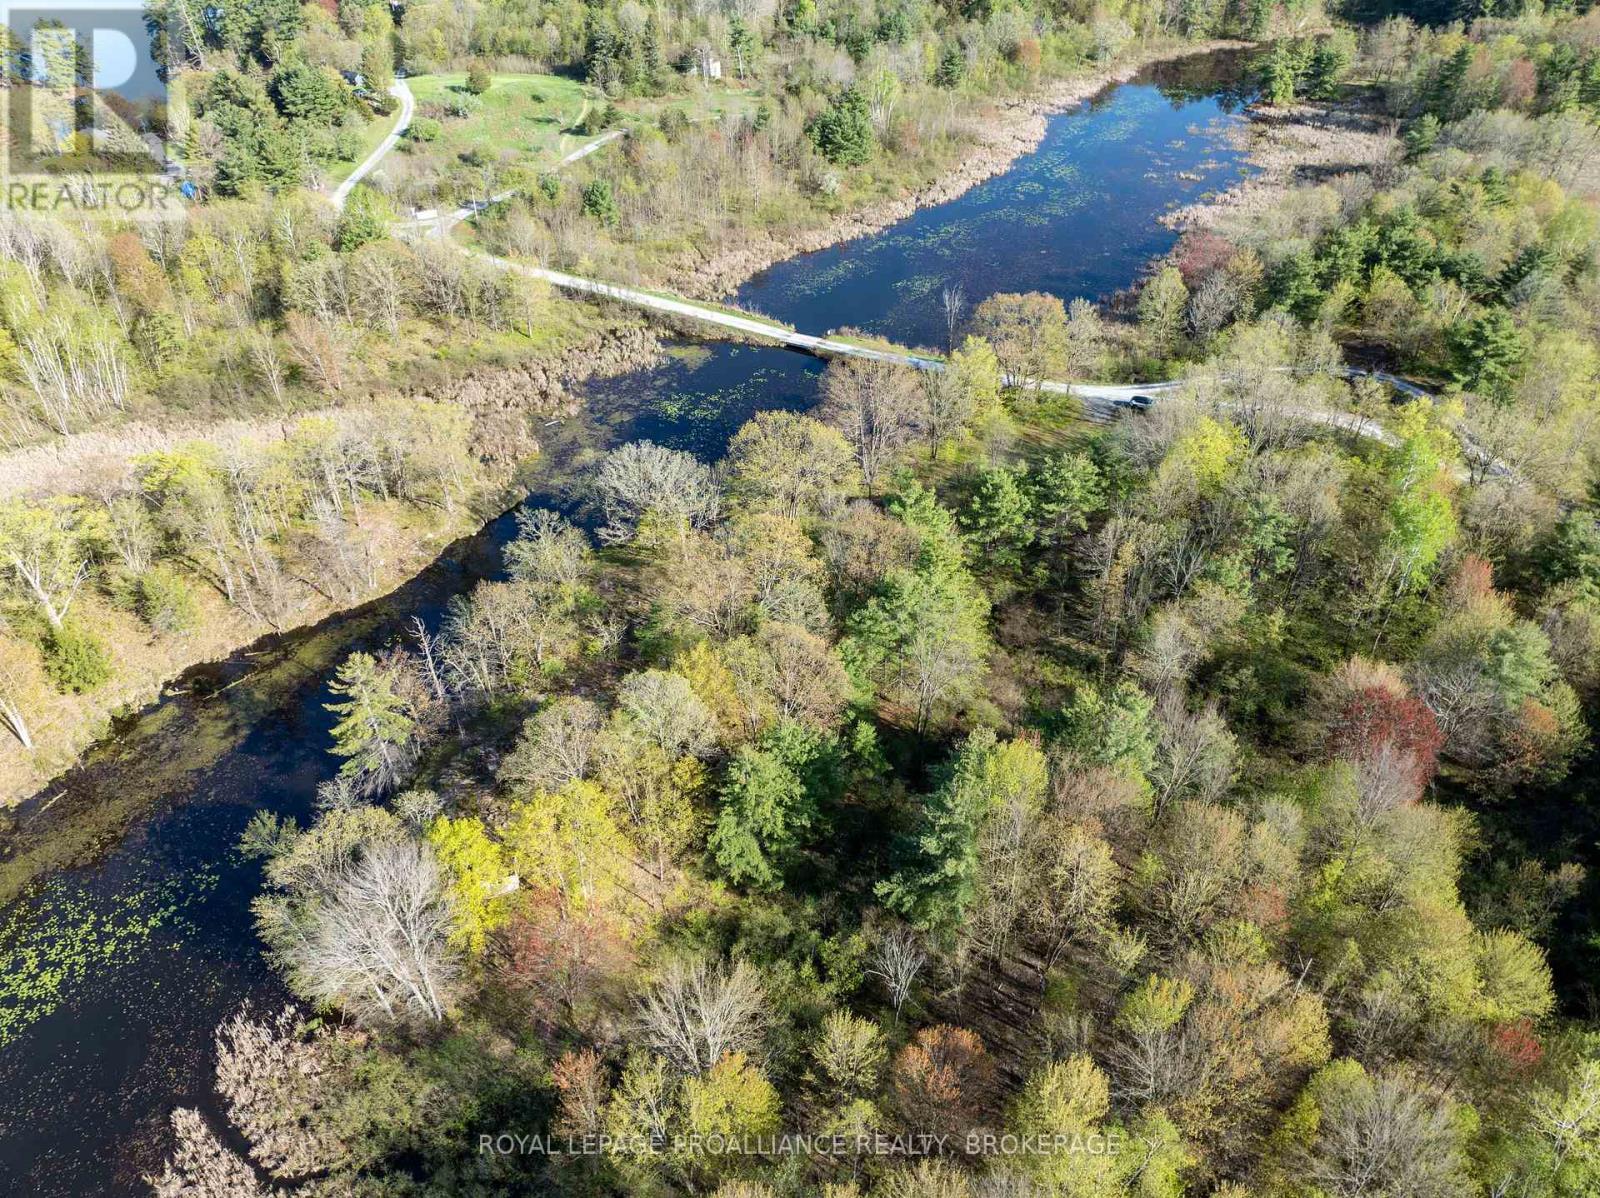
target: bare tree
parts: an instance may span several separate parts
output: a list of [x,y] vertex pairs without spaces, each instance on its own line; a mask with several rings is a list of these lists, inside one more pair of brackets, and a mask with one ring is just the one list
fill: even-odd
[[886,933],[879,939],[869,963],[867,974],[882,980],[888,992],[897,1023],[917,978],[927,961],[927,955],[915,933],[906,928],[897,927]]
[[583,579],[592,555],[588,537],[557,512],[542,509],[533,511],[522,510],[517,513],[518,536],[505,548],[504,557],[508,572],[515,580],[548,587],[574,587]]
[[689,963],[675,959],[641,1001],[639,1015],[640,1029],[649,1044],[686,1072],[703,1073],[729,1052],[749,1052],[759,1045],[764,1029],[766,997],[755,968],[742,961],[731,967],[709,966],[702,959]]
[[1459,1142],[1460,1134],[1451,1103],[1398,1074],[1362,1079],[1330,1095],[1315,1142],[1305,1156],[1299,1176],[1331,1196],[1350,1198],[1380,1194],[1405,1195],[1409,1198],[1451,1198],[1469,1189]]
[[525,725],[517,745],[500,771],[500,776],[511,781],[553,791],[588,775],[602,723],[601,711],[596,704],[583,698],[568,696],[546,705]]
[[443,703],[447,697],[439,657],[439,638],[431,633],[420,616],[413,616],[411,622],[411,636],[416,645],[423,667],[423,674],[436,701]]
[[21,372],[34,392],[43,415],[63,436],[72,432],[71,425],[80,413],[92,418],[125,408],[130,388],[129,372],[112,329],[78,329],[62,315],[46,323],[40,323],[23,337],[18,362]]
[[1232,781],[1236,742],[1214,705],[1208,705],[1197,712],[1190,711],[1182,694],[1169,689],[1157,702],[1157,758],[1150,777],[1156,791],[1155,804],[1158,813],[1178,799],[1215,800],[1223,794]]
[[914,373],[907,367],[875,360],[837,359],[824,374],[821,418],[841,431],[856,452],[857,462],[870,493],[897,453],[917,433],[921,415],[920,390]]
[[954,370],[925,371],[920,378],[925,409],[923,421],[928,443],[930,458],[936,455],[939,445],[949,436],[964,426],[973,414],[972,396],[958,374]]
[[956,332],[959,326],[966,307],[963,285],[958,282],[942,288],[941,303],[947,331],[947,351],[954,352]]
[[600,532],[602,540],[613,543],[632,539],[642,518],[652,513],[687,530],[705,527],[716,519],[720,497],[711,470],[692,455],[658,446],[646,440],[627,444],[605,456],[593,484],[607,522]]
[[33,741],[24,706],[46,692],[45,682],[36,654],[22,642],[0,637],[0,724],[14,735],[24,750],[32,750]]
[[312,864],[293,878],[290,895],[260,900],[257,908],[262,931],[298,991],[314,1001],[346,1009],[365,1022],[413,1019],[443,1020],[447,990],[456,975],[457,962],[447,943],[452,929],[452,904],[431,849],[409,838],[384,838],[364,844],[355,855]]
[[658,747],[671,758],[686,754],[701,756],[708,754],[714,742],[715,718],[683,675],[667,671],[649,670],[628,674],[617,687],[617,707],[644,738]]

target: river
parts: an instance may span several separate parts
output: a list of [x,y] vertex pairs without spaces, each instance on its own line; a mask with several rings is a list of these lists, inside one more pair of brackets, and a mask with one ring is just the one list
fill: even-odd
[[[118,812],[115,829],[82,864],[43,876],[0,916],[0,1193],[37,1196],[144,1195],[143,1173],[157,1169],[168,1148],[167,1115],[175,1105],[211,1106],[212,1029],[246,999],[269,1008],[287,996],[260,954],[248,911],[260,870],[234,850],[244,826],[258,808],[307,819],[317,784],[332,775],[326,681],[345,653],[392,642],[415,615],[435,625],[450,597],[493,574],[514,521],[507,515],[452,546],[420,576],[381,600],[187,673],[160,702],[120,724],[81,764],[30,803],[32,826],[58,836],[78,835],[96,812]],[[942,288],[959,282],[970,305],[997,291],[1036,290],[1099,299],[1125,287],[1176,239],[1158,220],[1162,212],[1234,183],[1242,165],[1226,136],[1241,100],[1223,81],[1236,64],[1216,56],[1160,66],[1052,120],[1040,149],[955,201],[919,212],[879,235],[783,262],[746,283],[738,300],[813,333],[849,325],[908,344],[943,345]],[[682,343],[663,366],[587,386],[581,415],[545,432],[545,450],[530,503],[581,512],[583,476],[595,457],[610,445],[642,437],[713,458],[753,411],[814,404],[822,362],[786,350]]]

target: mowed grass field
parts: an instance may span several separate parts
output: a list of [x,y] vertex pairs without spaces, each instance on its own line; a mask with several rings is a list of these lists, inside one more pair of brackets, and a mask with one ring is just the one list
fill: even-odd
[[477,109],[466,117],[449,116],[442,110],[465,89],[465,73],[412,76],[407,80],[417,101],[419,115],[434,116],[441,120],[442,132],[436,141],[418,149],[450,157],[477,152],[493,158],[507,152],[552,164],[589,139],[574,130],[592,106],[606,103],[598,91],[578,82],[554,76],[530,74],[495,74],[490,89],[478,99]]

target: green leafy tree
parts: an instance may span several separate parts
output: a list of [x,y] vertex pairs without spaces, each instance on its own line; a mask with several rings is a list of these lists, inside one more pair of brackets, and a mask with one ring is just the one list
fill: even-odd
[[455,924],[451,942],[473,955],[481,954],[486,946],[488,934],[505,921],[507,914],[507,870],[503,848],[489,837],[480,821],[469,816],[459,818],[439,817],[428,827],[426,838],[449,880]]
[[[1077,1054],[1034,1071],[1009,1107],[1006,1128],[1018,1136],[1048,1137],[1060,1135],[1087,1136],[1099,1132],[1110,1105],[1109,1080],[1087,1055]],[[1113,1194],[1115,1158],[1112,1154],[1081,1151],[1047,1151],[1020,1156],[1023,1169],[1036,1180],[1045,1183],[1058,1193],[1087,1194]]]
[[83,508],[69,499],[55,499],[38,505],[16,499],[0,504],[0,592],[34,605],[53,629],[60,629],[82,585],[89,577],[95,540],[94,529]]
[[1003,373],[993,345],[981,337],[967,336],[959,348],[950,355],[949,368],[963,392],[975,418],[981,421],[999,411]]
[[1159,271],[1141,290],[1138,302],[1139,320],[1149,339],[1153,353],[1165,357],[1175,352],[1181,342],[1189,295],[1180,273],[1175,267],[1168,266]]
[[737,1153],[715,1151],[716,1142],[735,1143],[773,1133],[779,1125],[781,1102],[777,1089],[741,1052],[729,1053],[703,1073],[684,1078],[679,1096],[678,1115],[685,1165],[694,1175],[712,1179],[731,1169],[741,1159]]
[[579,910],[604,905],[615,891],[629,847],[618,822],[612,798],[599,784],[577,779],[556,791],[537,790],[530,798],[514,803],[503,834],[514,869],[527,885],[556,892],[567,909]]

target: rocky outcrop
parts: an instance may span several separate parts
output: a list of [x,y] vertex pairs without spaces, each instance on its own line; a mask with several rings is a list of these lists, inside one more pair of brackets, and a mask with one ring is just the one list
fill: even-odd
[[1006,171],[1018,158],[1037,149],[1046,134],[1049,115],[1061,112],[1116,84],[1125,82],[1153,63],[1241,47],[1245,43],[1218,41],[1209,43],[1152,49],[1109,70],[1081,79],[1057,82],[1037,97],[994,102],[981,122],[976,143],[958,165],[930,186],[848,213],[823,227],[764,234],[743,245],[711,255],[675,280],[675,289],[692,299],[722,298],[753,275],[785,259],[874,234],[922,209],[952,201],[976,186]]

